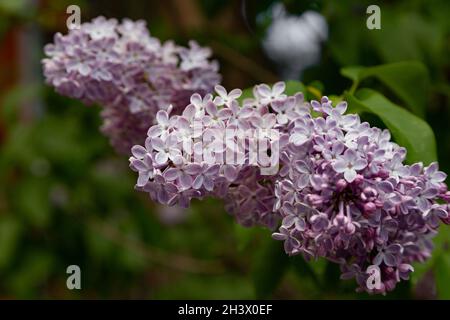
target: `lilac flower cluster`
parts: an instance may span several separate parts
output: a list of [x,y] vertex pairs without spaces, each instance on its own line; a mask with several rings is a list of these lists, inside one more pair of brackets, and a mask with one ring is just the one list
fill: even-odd
[[211,92],[220,79],[217,62],[208,60],[211,55],[210,48],[202,48],[195,42],[191,41],[188,48],[177,46],[171,41],[162,43],[156,38],[150,36],[144,21],[132,21],[125,18],[121,24],[115,19],[99,17],[90,22],[82,24],[79,29],[71,30],[67,35],[55,34],[54,43],[44,47],[47,58],[43,60],[44,74],[48,83],[56,88],[57,92],[63,95],[81,100],[87,104],[97,103],[104,108],[102,114],[103,122],[102,131],[109,137],[112,145],[120,152],[129,154],[130,147],[141,142],[149,126],[153,125],[156,112],[173,104],[173,112],[179,114],[189,101],[189,97],[195,92],[203,94]]
[[[182,115],[170,115],[170,110],[157,112],[157,124],[149,128],[145,144],[132,147],[131,168],[139,173],[137,189],[147,192],[153,200],[163,204],[188,206],[191,200],[211,196],[226,199],[226,209],[244,226],[261,225],[274,229],[273,238],[284,241],[285,251],[290,255],[302,254],[307,258],[323,257],[341,265],[343,279],[356,278],[360,290],[377,293],[384,293],[393,289],[400,280],[407,279],[412,269],[412,263],[424,261],[431,255],[432,240],[441,222],[450,224],[450,193],[444,183],[446,176],[435,163],[425,167],[420,163],[404,165],[406,150],[392,142],[389,131],[371,127],[354,114],[345,114],[347,106],[344,101],[334,106],[326,96],[320,101],[305,102],[301,93],[289,96],[284,93],[285,84],[281,82],[271,87],[264,84],[255,87],[251,98],[238,102],[241,92],[238,88],[228,93],[222,86],[216,86],[217,96],[194,94]],[[261,174],[264,163],[252,161],[251,139],[266,141],[269,154],[279,156],[279,170],[270,175]],[[242,142],[234,136],[222,135],[228,130],[254,133]],[[234,164],[226,161],[229,149],[244,160]],[[372,270],[378,271],[380,283],[376,286],[370,286]],[[212,151],[214,162],[206,161],[204,157]],[[279,135],[275,137],[266,134],[272,130],[278,131]]]
[[[204,97],[198,94],[191,95],[190,103],[181,115],[168,116],[170,112],[160,110],[157,115],[157,124],[150,128],[144,146],[137,145],[132,148],[133,155],[130,159],[131,168],[139,173],[137,188],[149,193],[151,198],[160,203],[171,205],[178,204],[186,207],[194,197],[199,199],[210,196],[228,199],[226,209],[237,218],[240,223],[246,226],[260,224],[275,228],[279,220],[278,214],[273,212],[275,175],[264,175],[259,168],[267,166],[269,160],[278,160],[277,150],[281,142],[278,134],[279,130],[287,132],[287,127],[290,118],[302,116],[303,95],[288,98],[283,93],[286,85],[281,81],[272,88],[266,85],[255,86],[253,99],[245,99],[241,106],[237,100],[241,94],[241,90],[235,89],[228,93],[222,86],[216,86],[217,97],[207,93]],[[254,146],[260,149],[264,146],[269,159],[255,158]],[[270,112],[272,103],[279,113]],[[277,135],[270,135],[275,131]]]
[[[393,290],[400,280],[407,279],[413,270],[412,262],[421,262],[430,257],[432,248],[431,238],[436,234],[440,221],[449,224],[449,209],[450,195],[444,182],[446,175],[438,170],[437,162],[424,167],[422,163],[403,165],[406,153],[405,149],[390,141],[391,137],[389,131],[371,127],[354,114],[345,114],[347,103],[341,102],[335,108],[326,96],[320,101],[311,101],[311,107],[318,117],[308,114],[294,122],[288,142],[281,157],[285,160],[275,187],[276,200],[274,209],[282,215],[282,222],[278,232],[273,234],[273,238],[284,241],[285,250],[289,255],[302,254],[307,258],[324,257],[341,265],[343,279],[355,278],[361,291],[383,293]],[[378,270],[379,286],[373,287],[368,269]]]
[[[230,187],[225,198],[225,209],[236,218],[237,221],[244,226],[263,225],[273,230],[277,227],[280,221],[280,215],[278,211],[274,210],[275,200],[275,183],[280,176],[285,170],[283,166],[280,171],[270,175],[261,175],[260,168],[251,167],[246,169],[239,178],[238,182]],[[278,156],[280,164],[287,160],[281,152],[289,142],[290,131],[295,120],[303,118],[308,112],[308,103],[304,102],[304,95],[300,92],[292,96],[288,96],[284,93],[285,89],[285,82],[278,82],[272,88],[266,84],[261,84],[254,87],[253,92],[253,97],[244,99],[243,104],[243,109],[249,109],[254,110],[268,118],[273,119],[273,128],[279,131],[278,152],[273,156]]]

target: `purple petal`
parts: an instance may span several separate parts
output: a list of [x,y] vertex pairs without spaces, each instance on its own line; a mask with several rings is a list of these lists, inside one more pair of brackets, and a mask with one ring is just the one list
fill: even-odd
[[345,171],[347,167],[347,163],[344,160],[340,159],[334,162],[332,166],[334,170],[338,173],[341,173]]
[[169,120],[169,118],[167,112],[163,110],[159,110],[156,115],[156,119],[158,123],[164,125],[168,124]]
[[178,179],[181,187],[184,189],[187,189],[191,187],[193,183],[193,179],[192,176],[183,173],[183,174],[180,175]]
[[147,152],[147,150],[143,147],[139,145],[136,145],[132,147],[131,151],[133,156],[139,159],[142,159],[144,157]]
[[353,168],[356,170],[360,170],[364,169],[367,165],[367,161],[364,159],[359,159],[354,163]]
[[179,170],[175,168],[168,168],[163,174],[164,178],[169,181],[172,181],[176,179],[179,175]]
[[200,189],[202,186],[204,182],[204,178],[203,175],[198,175],[194,180],[192,184],[192,187],[195,189]]
[[167,153],[163,152],[158,152],[156,155],[155,160],[156,164],[161,165],[166,164],[169,158]]
[[385,253],[383,261],[388,266],[392,266],[392,267],[397,265],[397,259],[395,255],[390,253]]
[[272,90],[274,95],[277,96],[283,93],[286,87],[285,83],[281,81],[276,83],[275,83]]
[[131,166],[137,170],[140,171],[147,171],[148,169],[147,165],[144,162],[144,161],[137,159],[135,159],[131,161]]
[[140,173],[139,171],[139,176],[137,182],[137,186],[142,187],[146,185],[148,181],[150,176],[150,172],[148,171],[141,171]]
[[350,183],[354,181],[356,177],[357,174],[355,170],[345,170],[344,175],[345,180]]
[[231,182],[235,180],[237,178],[238,172],[236,168],[234,166],[230,165],[225,165],[224,168],[224,175],[227,180]]

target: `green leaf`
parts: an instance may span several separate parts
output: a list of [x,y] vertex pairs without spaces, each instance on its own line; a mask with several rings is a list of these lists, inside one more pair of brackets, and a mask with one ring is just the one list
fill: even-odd
[[46,228],[51,221],[51,208],[49,198],[49,187],[47,182],[38,178],[32,178],[25,181],[17,187],[17,189],[14,195],[14,199],[19,210],[19,211],[30,224],[39,228]]
[[269,298],[277,288],[283,277],[289,265],[289,258],[283,248],[283,243],[280,241],[276,241],[272,239],[267,239],[258,253],[255,259],[255,262],[253,275],[256,298],[259,299]]
[[426,68],[421,62],[414,61],[408,62],[401,62],[365,68],[366,67],[348,67],[341,70],[342,75],[352,80],[357,84],[363,80],[370,77],[374,77],[379,80],[403,101],[410,110],[415,114],[423,118],[425,113],[427,100],[427,95],[430,83],[428,72]]
[[20,264],[14,271],[12,275],[5,281],[8,289],[13,294],[21,298],[29,298],[38,292],[39,288],[48,282],[53,269],[55,265],[55,257],[50,252],[42,250],[36,249],[27,251]]
[[43,89],[42,85],[17,85],[9,90],[1,99],[0,104],[1,106],[0,111],[0,115],[4,120],[4,124],[9,128],[13,124],[17,123],[17,118],[20,114],[21,110],[21,106],[32,101],[36,100],[41,94],[42,96]]
[[367,68],[359,66],[352,66],[350,67],[342,68],[341,70],[341,74],[346,77],[350,79],[355,82],[360,81],[361,81],[361,73],[364,72],[362,71],[367,69]]
[[234,235],[235,240],[237,243],[237,247],[238,251],[243,252],[258,235],[261,231],[254,227],[251,228],[242,226],[242,225],[235,223],[234,225],[233,223]]
[[340,277],[341,273],[339,265],[333,262],[329,261],[327,261],[324,274],[325,284],[327,289],[334,292],[339,291],[341,283]]
[[394,104],[381,94],[371,89],[362,89],[357,92],[355,96],[350,94],[346,95],[350,110],[363,113],[368,112],[376,115],[382,120],[390,131],[397,143],[407,149],[407,163],[421,162],[428,164],[437,160],[436,149],[436,144],[434,134],[430,126],[423,120],[404,109]]
[[244,89],[241,96],[238,100],[241,104],[245,99],[252,98],[253,96],[253,87],[248,88]]
[[317,287],[321,287],[321,283],[315,271],[310,263],[304,259],[301,255],[296,255],[298,256],[291,257],[289,258],[292,266],[297,275],[302,279],[310,279]]
[[0,270],[8,266],[14,256],[21,234],[22,230],[21,226],[18,221],[8,216],[0,217]]
[[373,46],[384,61],[391,62],[410,60],[426,61],[427,63],[439,61],[447,43],[448,18],[445,16],[444,21],[439,21],[439,15],[443,15],[448,12],[448,5],[440,6],[446,1],[435,1],[432,7],[430,5],[430,11],[440,11],[440,14],[432,13],[422,14],[416,10],[409,10],[389,11],[383,12],[383,25],[382,29],[375,32],[370,32],[369,36]]
[[446,299],[446,300],[450,299],[450,272],[449,274],[450,266],[450,254],[444,255],[444,254],[437,257],[434,269],[434,274],[436,281],[437,291],[439,299]]
[[448,248],[450,243],[450,229],[444,226],[439,229],[438,234],[433,239],[434,249],[431,258],[423,262],[417,262],[413,264],[414,271],[411,275],[412,284],[416,285],[422,278],[426,273],[426,272],[432,268],[436,273],[437,263],[441,256],[445,255],[450,258],[450,252]]
[[301,92],[305,93],[306,91],[306,89],[303,83],[298,81],[294,81],[290,80],[292,81],[286,81],[286,88],[285,93],[288,95],[293,95],[299,92]]

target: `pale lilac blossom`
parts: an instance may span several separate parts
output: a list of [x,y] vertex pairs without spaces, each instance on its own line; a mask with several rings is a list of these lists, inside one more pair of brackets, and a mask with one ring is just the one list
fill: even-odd
[[[76,30],[72,30],[66,35],[56,33],[53,44],[48,44],[45,48],[46,57],[42,62],[47,83],[55,88],[59,94],[78,99],[87,104],[99,104],[102,108],[101,116],[103,120],[101,129],[118,152],[128,154],[133,145],[142,144],[145,133],[151,125],[155,123],[155,116],[161,109],[169,113],[168,106],[173,105],[172,114],[181,114],[193,93],[204,94],[212,92],[214,88],[220,81],[217,62],[210,60],[211,50],[200,46],[192,40],[187,48],[176,45],[171,41],[161,43],[159,39],[151,36],[144,21],[132,21],[126,18],[120,23],[115,19],[107,19],[99,16],[90,22],[84,23]],[[158,120],[159,125],[164,125]]]

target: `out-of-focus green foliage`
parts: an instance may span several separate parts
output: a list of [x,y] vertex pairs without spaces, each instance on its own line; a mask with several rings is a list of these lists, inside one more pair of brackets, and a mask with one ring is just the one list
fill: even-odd
[[258,254],[255,260],[255,267],[253,271],[254,285],[256,294],[256,298],[260,299],[267,298],[271,296],[281,280],[284,276],[289,265],[289,258],[284,252],[282,242],[277,241],[267,238],[262,244]]
[[412,112],[421,117],[424,117],[426,106],[427,95],[429,87],[429,76],[425,66],[417,61],[411,62],[402,62],[371,67],[366,68],[362,67],[352,67],[342,69],[342,74],[348,77],[354,81],[353,86],[354,88],[362,81],[370,77],[375,77],[381,81],[399,97]]
[[379,117],[390,131],[398,144],[407,148],[407,162],[411,163],[420,162],[428,164],[436,160],[436,145],[433,131],[427,123],[418,117],[387,100],[384,96],[375,91],[368,89],[359,89],[355,95],[348,94],[346,98],[353,112],[363,113],[368,112],[372,113]]

